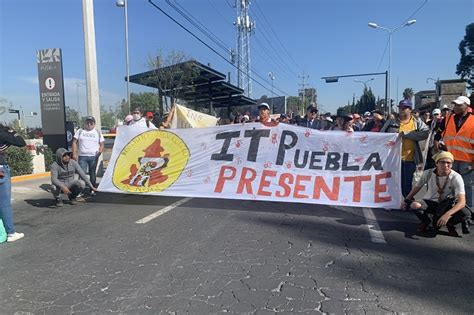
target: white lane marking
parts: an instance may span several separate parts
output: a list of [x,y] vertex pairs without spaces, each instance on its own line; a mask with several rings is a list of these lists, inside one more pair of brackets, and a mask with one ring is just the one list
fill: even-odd
[[377,243],[381,243],[385,244],[387,242],[386,241],[381,231],[374,214],[371,208],[363,208],[364,217],[365,217],[369,231],[371,238],[372,242]]
[[139,224],[145,224],[161,215],[162,215],[171,210],[175,208],[192,199],[191,197],[187,197],[180,200],[166,207],[139,220],[134,223]]

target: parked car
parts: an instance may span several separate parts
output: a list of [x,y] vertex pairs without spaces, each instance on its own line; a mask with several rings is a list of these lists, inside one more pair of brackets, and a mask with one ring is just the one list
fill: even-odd
[[106,134],[110,133],[110,128],[106,127],[101,127],[101,133]]

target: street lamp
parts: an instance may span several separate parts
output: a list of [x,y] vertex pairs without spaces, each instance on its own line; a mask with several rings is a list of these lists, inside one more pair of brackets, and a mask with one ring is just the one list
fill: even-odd
[[130,114],[130,106],[131,108],[130,100],[129,81],[130,77],[129,72],[129,55],[128,34],[128,0],[117,0],[116,2],[116,6],[118,7],[122,7],[124,8],[125,28],[125,37],[126,59],[126,79],[127,99],[129,112]]
[[268,76],[271,81],[271,95],[272,99],[271,101],[272,113],[274,112],[273,101],[274,101],[273,98],[274,97],[273,94],[273,83],[275,79],[275,78],[274,74],[270,71],[268,74]]
[[417,21],[415,20],[410,20],[405,23],[394,29],[390,29],[383,27],[380,26],[375,23],[368,23],[369,27],[377,29],[381,29],[387,31],[389,35],[389,56],[388,75],[389,84],[388,91],[388,113],[390,116],[391,110],[391,65],[392,43],[392,34],[398,30],[404,27],[413,25]]
[[358,82],[364,84],[364,88],[367,89],[367,83],[371,81],[375,80],[375,78],[371,78],[371,79],[365,81],[356,79],[352,80],[355,82]]

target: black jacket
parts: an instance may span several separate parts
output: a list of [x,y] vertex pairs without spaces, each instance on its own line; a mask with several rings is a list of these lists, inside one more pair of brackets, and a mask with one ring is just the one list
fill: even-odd
[[0,165],[4,165],[7,163],[6,158],[6,149],[12,145],[19,147],[22,147],[26,145],[26,144],[23,138],[18,135],[17,135],[15,131],[6,127],[1,126],[0,129]]

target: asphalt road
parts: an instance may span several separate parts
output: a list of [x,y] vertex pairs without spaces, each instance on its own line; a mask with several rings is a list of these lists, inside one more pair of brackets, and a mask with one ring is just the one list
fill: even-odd
[[[457,314],[474,312],[474,240],[472,234],[458,239],[442,235],[431,238],[415,236],[416,222],[413,213],[343,207],[249,201],[139,196],[100,193],[80,205],[57,208],[46,189],[47,180],[14,184],[13,204],[17,230],[26,234],[25,238],[14,243],[0,244],[0,314],[153,314],[166,313],[187,314],[236,313],[264,314],[371,313]],[[152,219],[148,216],[160,210],[162,214]],[[135,223],[145,217],[148,223]],[[169,207],[177,202],[183,202],[178,207]]]

